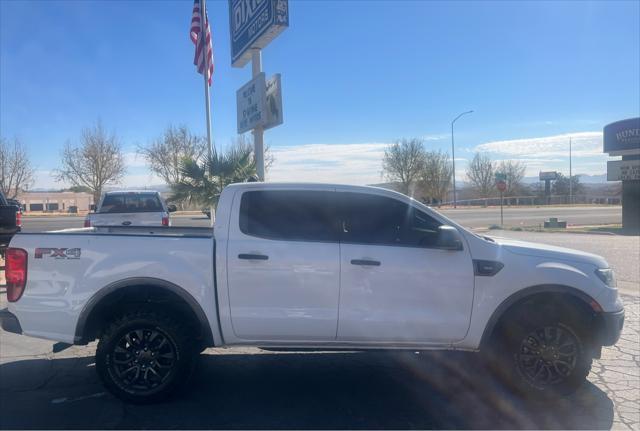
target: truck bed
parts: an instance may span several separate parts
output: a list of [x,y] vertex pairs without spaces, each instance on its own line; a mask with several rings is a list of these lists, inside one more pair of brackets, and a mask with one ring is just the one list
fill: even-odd
[[94,227],[35,233],[19,233],[12,239],[11,246],[27,251],[29,273],[23,297],[13,305],[13,310],[20,318],[23,334],[71,343],[78,341],[77,325],[84,313],[88,313],[94,303],[117,288],[127,285],[139,285],[166,286],[181,292],[195,304],[202,304],[202,315],[206,316],[207,326],[217,321],[214,279],[214,254],[215,242],[212,228],[170,227]]

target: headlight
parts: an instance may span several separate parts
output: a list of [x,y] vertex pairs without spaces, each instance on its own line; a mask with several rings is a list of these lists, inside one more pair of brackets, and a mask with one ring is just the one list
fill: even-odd
[[602,281],[604,283],[611,288],[616,288],[616,282],[613,269],[607,268],[605,269],[596,269],[595,273]]

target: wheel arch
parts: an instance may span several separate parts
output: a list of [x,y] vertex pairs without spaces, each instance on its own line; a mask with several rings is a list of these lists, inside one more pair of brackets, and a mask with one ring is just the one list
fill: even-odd
[[480,343],[480,348],[486,347],[489,342],[494,331],[506,313],[514,307],[534,298],[548,298],[562,296],[571,299],[581,307],[590,310],[595,316],[596,312],[595,307],[599,307],[598,303],[590,296],[584,292],[571,286],[551,284],[546,284],[527,287],[517,292],[508,297],[496,308],[485,326]]
[[85,344],[96,338],[96,319],[100,319],[106,305],[129,293],[133,292],[136,302],[158,303],[157,298],[169,299],[170,303],[177,304],[181,303],[181,307],[198,326],[202,343],[207,346],[214,346],[214,341],[210,323],[203,309],[193,296],[183,288],[165,280],[148,277],[135,277],[118,281],[110,284],[101,289],[89,299],[83,308],[76,323],[74,338],[74,344]]

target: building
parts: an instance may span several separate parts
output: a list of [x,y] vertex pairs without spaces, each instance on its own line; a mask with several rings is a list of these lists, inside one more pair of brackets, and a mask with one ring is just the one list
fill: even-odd
[[30,192],[23,192],[19,193],[17,199],[22,205],[23,210],[27,212],[82,212],[89,211],[91,203],[93,205],[93,197],[91,194],[82,192],[63,192],[49,191],[39,192],[32,191]]

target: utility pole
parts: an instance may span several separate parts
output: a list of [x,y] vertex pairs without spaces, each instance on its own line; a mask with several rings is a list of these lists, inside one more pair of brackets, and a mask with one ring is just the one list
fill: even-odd
[[569,204],[573,203],[572,182],[572,139],[570,136],[569,147]]
[[454,124],[458,119],[464,115],[473,113],[475,111],[472,110],[461,113],[451,122],[451,133],[452,155],[452,172],[453,180],[452,178],[453,188],[453,198],[454,208],[457,208],[457,195],[456,188],[455,165],[455,157],[454,134]]

